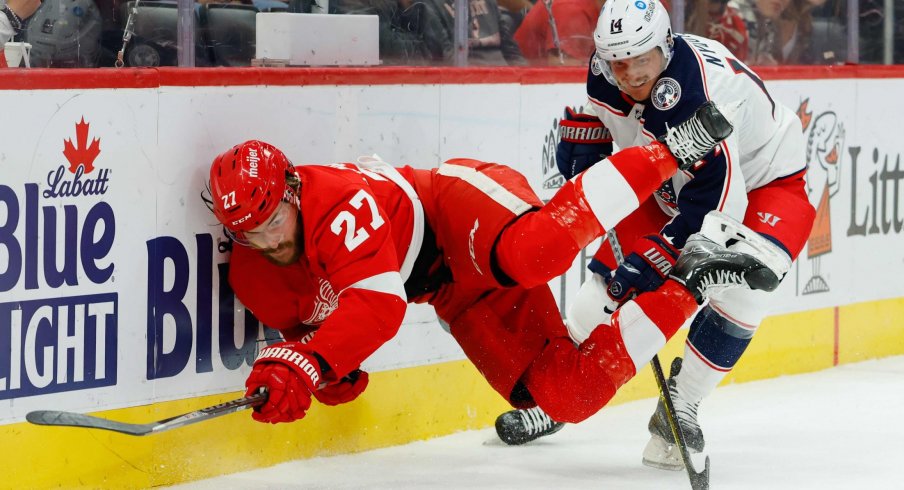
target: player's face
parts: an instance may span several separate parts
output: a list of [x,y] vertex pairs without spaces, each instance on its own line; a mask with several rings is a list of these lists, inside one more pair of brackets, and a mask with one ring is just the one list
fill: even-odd
[[655,48],[647,52],[635,57],[609,62],[609,66],[621,90],[636,101],[643,101],[649,99],[653,87],[664,67],[665,58],[659,48]]
[[298,224],[298,211],[296,206],[284,201],[279,204],[278,208],[269,219],[257,227],[245,233],[244,238],[249,244],[271,262],[278,265],[289,265],[297,261],[301,253],[301,241],[299,237],[301,228]]

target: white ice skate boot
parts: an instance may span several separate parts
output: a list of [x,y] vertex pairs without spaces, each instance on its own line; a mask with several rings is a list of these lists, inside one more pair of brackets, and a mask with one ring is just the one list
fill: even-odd
[[[680,451],[675,444],[663,403],[660,398],[655,411],[648,424],[648,428],[651,438],[644,451],[642,461],[644,465],[664,470],[679,471],[684,469],[684,465]],[[672,363],[667,384],[678,421],[689,453],[698,453],[703,450],[705,443],[702,431],[697,420],[697,410],[700,402],[690,402],[679,395],[674,377],[680,372],[682,358],[675,358]]]
[[[722,213],[711,210],[704,219],[701,231],[689,237],[671,273],[671,277],[686,286],[700,304],[715,291],[727,288],[746,288],[756,290],[772,291],[778,287],[781,279],[790,267],[790,257],[774,244],[742,224]],[[728,241],[734,241],[730,248],[725,245]]]

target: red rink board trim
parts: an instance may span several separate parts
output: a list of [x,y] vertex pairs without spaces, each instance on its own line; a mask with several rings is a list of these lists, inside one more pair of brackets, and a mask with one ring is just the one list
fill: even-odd
[[95,89],[114,88],[151,88],[160,86],[157,70],[151,69],[107,69],[103,68],[93,69],[25,69],[16,68],[0,70],[0,90],[74,89],[85,88]]
[[367,67],[363,68],[227,68],[193,69],[165,68],[159,69],[162,86],[183,86],[214,85],[226,86],[249,85],[364,85],[441,84],[533,84],[584,83],[585,69],[576,67],[556,69],[542,68],[479,67],[475,68],[431,67]]
[[[120,88],[149,88],[163,86],[247,86],[270,85],[276,86],[325,85],[484,84],[519,84],[523,85],[585,83],[586,67],[540,67],[536,68],[506,67],[373,67],[351,68],[180,68],[168,67],[153,69],[115,68],[81,69],[0,69],[0,90],[87,89]],[[755,71],[765,80],[799,80],[856,78],[904,78],[904,65],[881,66],[847,65],[843,66],[809,66],[755,67]]]

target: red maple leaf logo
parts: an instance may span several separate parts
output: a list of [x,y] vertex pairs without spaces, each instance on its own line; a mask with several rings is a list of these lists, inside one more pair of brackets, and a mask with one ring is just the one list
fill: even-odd
[[95,137],[89,147],[87,144],[90,124],[86,123],[82,115],[81,123],[76,124],[76,146],[73,146],[71,139],[64,140],[64,148],[63,153],[70,164],[68,171],[75,173],[80,164],[84,166],[84,173],[87,174],[94,170],[93,162],[100,153],[99,143],[99,139]]

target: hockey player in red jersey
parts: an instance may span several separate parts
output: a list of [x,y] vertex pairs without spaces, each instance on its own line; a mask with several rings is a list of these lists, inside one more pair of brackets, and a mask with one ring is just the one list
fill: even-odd
[[[363,361],[398,332],[408,302],[429,303],[491,386],[516,407],[540,406],[559,421],[579,422],[600,409],[693,313],[717,274],[717,286],[771,289],[778,277],[752,255],[727,253],[702,237],[696,252],[675,267],[674,279],[629,303],[578,345],[569,337],[546,282],[567,270],[578,251],[629,213],[665,179],[690,160],[676,161],[665,144],[657,142],[613,155],[565,185],[544,207],[522,176],[506,166],[465,159],[450,160],[431,170],[392,167],[376,158],[361,159],[357,164],[293,166],[279,149],[259,141],[244,142],[216,157],[209,172],[213,212],[235,240],[228,279],[239,299],[266,325],[281,330],[287,341],[262,349],[245,384],[249,393],[267,389],[269,400],[252,414],[255,420],[273,423],[302,419],[314,398],[327,405],[352,401],[366,388],[368,376],[358,369]],[[722,117],[710,107],[688,120],[689,125]],[[710,148],[727,134],[724,126],[707,140]]]

